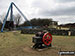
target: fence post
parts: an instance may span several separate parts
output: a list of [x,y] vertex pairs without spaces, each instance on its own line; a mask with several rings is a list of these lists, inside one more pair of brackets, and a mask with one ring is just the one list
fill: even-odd
[[71,31],[68,31],[68,36],[71,36]]

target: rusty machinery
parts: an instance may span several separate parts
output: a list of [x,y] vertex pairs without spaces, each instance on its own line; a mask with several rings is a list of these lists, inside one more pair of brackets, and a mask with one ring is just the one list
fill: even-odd
[[37,32],[33,38],[32,39],[33,44],[34,43],[33,47],[34,49],[38,48],[42,49],[40,48],[45,48],[53,46],[52,45],[52,35],[48,32],[38,32],[38,34]]

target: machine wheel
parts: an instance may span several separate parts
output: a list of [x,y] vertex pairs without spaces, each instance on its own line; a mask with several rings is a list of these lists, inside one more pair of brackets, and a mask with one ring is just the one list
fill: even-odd
[[52,35],[49,33],[45,33],[43,37],[43,43],[47,46],[51,45],[52,39]]

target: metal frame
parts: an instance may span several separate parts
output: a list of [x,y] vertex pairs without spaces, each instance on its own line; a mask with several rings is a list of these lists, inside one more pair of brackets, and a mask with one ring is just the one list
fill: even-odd
[[31,27],[32,25],[31,24],[26,17],[18,7],[12,2],[11,3],[9,7],[6,15],[3,21],[3,26],[2,24],[1,32],[3,32],[4,27],[8,16],[9,14],[9,12],[11,12],[10,17],[12,19],[9,19],[13,21],[13,6],[15,6],[15,7],[24,18],[28,23]]

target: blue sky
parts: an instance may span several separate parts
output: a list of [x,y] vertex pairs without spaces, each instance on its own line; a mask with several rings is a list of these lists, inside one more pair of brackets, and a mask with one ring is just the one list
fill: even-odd
[[[14,2],[26,16],[28,19],[29,20],[36,17],[37,18],[53,18],[54,21],[58,21],[59,24],[71,23],[75,23],[75,0],[0,0],[0,15],[6,14],[6,13],[11,2]],[[18,13],[16,9],[14,7],[14,14]]]

